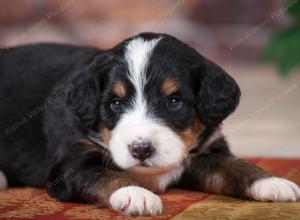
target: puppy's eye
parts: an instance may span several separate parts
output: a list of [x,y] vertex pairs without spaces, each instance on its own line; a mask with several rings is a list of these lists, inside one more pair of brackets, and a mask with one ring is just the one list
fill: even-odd
[[176,111],[180,109],[182,105],[182,101],[181,101],[180,97],[176,96],[171,96],[167,98],[167,100],[166,104],[168,108],[169,109],[173,111]]
[[119,113],[122,112],[123,108],[123,102],[120,100],[116,99],[112,101],[111,100],[110,107],[113,112]]

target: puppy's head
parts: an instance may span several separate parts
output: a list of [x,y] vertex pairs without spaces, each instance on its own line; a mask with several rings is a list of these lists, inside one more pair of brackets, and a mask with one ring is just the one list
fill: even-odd
[[145,33],[126,40],[112,49],[98,56],[89,67],[74,80],[74,92],[70,94],[69,105],[72,109],[86,125],[99,130],[110,151],[115,163],[123,169],[164,170],[175,166],[183,162],[187,156],[190,148],[195,144],[202,131],[208,127],[216,127],[235,109],[239,101],[240,91],[235,81],[218,66],[200,55],[193,49],[170,35]]

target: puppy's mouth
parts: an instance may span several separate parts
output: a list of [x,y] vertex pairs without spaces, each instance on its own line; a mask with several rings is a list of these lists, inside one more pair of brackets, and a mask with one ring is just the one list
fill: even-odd
[[148,168],[146,167],[150,168],[151,166],[145,162],[143,161],[141,162],[140,162],[138,166],[141,167],[143,167]]
[[174,169],[175,168],[180,166],[189,164],[189,154],[187,151],[180,159],[174,163],[170,164],[159,164],[159,162],[152,158],[151,157],[146,159],[147,160],[140,161],[133,166],[126,169],[129,172],[137,174],[144,174],[157,175],[166,173]]
[[175,165],[165,166],[160,166],[154,165],[152,166],[144,162],[140,162],[139,164],[133,167],[128,168],[127,171],[132,173],[149,174],[161,174],[165,173],[169,171],[175,167]]

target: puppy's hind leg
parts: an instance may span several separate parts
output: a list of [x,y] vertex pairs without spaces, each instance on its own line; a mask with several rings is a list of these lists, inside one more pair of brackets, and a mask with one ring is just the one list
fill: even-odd
[[7,188],[8,184],[7,185],[7,180],[3,172],[0,170],[0,190],[3,190]]

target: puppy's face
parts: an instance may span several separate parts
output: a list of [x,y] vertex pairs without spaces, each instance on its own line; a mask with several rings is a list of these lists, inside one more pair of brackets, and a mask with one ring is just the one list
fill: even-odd
[[219,124],[227,115],[233,111],[238,102],[239,90],[232,78],[217,66],[204,58],[191,48],[171,36],[159,34],[142,34],[133,38],[126,40],[103,56],[96,59],[93,74],[97,83],[94,87],[99,87],[99,95],[93,98],[99,99],[98,105],[93,107],[99,112],[99,118],[95,121],[104,141],[108,146],[115,163],[123,169],[130,169],[155,170],[159,172],[171,168],[180,164],[187,158],[189,150],[195,146],[202,131],[207,127]]

